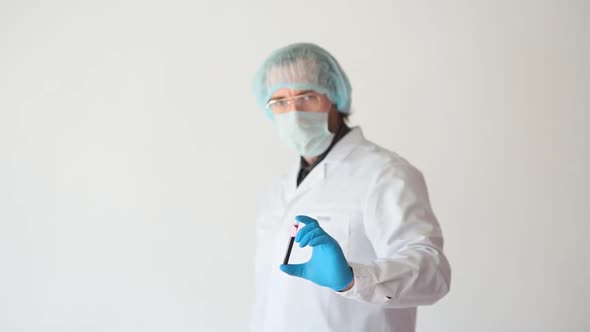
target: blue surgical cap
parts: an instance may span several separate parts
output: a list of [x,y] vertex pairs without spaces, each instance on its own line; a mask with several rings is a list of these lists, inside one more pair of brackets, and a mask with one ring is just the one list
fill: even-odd
[[336,106],[338,111],[342,113],[349,113],[351,104],[351,87],[348,78],[334,57],[321,47],[310,43],[296,43],[276,50],[269,56],[257,72],[254,83],[254,91],[258,106],[265,110],[268,116],[272,118],[272,113],[265,109],[265,105],[276,91],[283,88],[299,90],[312,90],[326,95]]

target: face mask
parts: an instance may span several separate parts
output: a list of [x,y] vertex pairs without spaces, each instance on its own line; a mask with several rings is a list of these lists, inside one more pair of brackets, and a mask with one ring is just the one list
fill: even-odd
[[312,157],[317,156],[325,152],[330,145],[334,136],[328,129],[328,112],[313,112],[291,111],[286,113],[274,115],[275,122],[278,130],[280,139],[288,146],[302,156],[307,157]]

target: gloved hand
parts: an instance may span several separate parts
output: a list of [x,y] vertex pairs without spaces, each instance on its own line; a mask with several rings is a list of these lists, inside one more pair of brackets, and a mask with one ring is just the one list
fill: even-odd
[[344,256],[341,248],[337,241],[329,235],[321,228],[316,220],[306,216],[297,216],[296,220],[307,225],[300,229],[296,236],[295,241],[302,247],[309,246],[313,247],[312,256],[308,262],[301,264],[281,264],[280,269],[284,272],[290,275],[300,277],[311,281],[321,286],[328,287],[336,291],[340,291],[347,287],[353,279],[353,272]]

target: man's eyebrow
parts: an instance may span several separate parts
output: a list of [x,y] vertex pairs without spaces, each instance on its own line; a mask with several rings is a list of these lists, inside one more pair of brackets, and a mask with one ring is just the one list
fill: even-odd
[[[305,94],[312,92],[315,92],[312,90],[304,90],[300,92],[299,92],[293,96],[297,96]],[[270,101],[279,100],[287,98],[289,98],[290,97],[277,96],[279,97],[274,97],[269,100]]]

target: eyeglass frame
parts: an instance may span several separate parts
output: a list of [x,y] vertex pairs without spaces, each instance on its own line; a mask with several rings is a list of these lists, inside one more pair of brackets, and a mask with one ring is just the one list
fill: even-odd
[[[265,105],[265,109],[278,114],[286,113],[292,110],[287,109],[291,104],[295,104],[296,100],[310,96],[310,95],[318,98],[320,104],[322,103],[322,99],[327,97],[325,95],[318,93],[314,91],[309,91],[299,95],[272,100],[268,101]],[[285,111],[279,111],[275,112],[272,108],[272,105],[279,102],[287,102],[286,109]],[[318,110],[313,111],[307,111],[310,112],[321,112]]]

